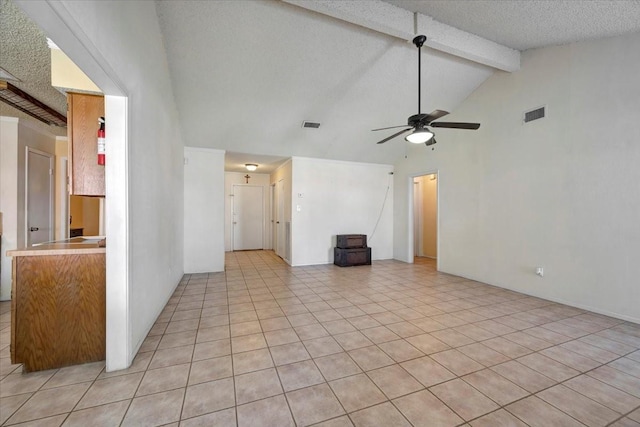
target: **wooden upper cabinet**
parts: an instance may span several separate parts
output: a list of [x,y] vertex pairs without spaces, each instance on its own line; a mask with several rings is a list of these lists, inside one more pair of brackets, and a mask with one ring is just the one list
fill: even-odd
[[105,174],[104,167],[97,164],[97,132],[99,128],[98,118],[104,115],[104,96],[73,93],[68,93],[68,118],[69,166],[70,194],[82,196],[105,196]]

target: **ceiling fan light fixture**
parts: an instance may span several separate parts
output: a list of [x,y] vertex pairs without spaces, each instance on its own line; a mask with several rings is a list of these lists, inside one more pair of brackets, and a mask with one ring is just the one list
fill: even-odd
[[431,139],[435,135],[430,131],[423,127],[417,128],[410,134],[405,137],[405,140],[411,143],[418,144],[425,143]]
[[247,170],[252,172],[256,170],[258,166],[257,164],[245,164],[245,167]]

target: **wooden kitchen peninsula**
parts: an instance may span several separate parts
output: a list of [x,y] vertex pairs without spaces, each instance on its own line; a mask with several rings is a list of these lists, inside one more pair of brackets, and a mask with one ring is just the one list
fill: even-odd
[[26,372],[42,370],[96,361],[105,360],[106,320],[106,251],[104,247],[99,247],[96,240],[76,238],[59,243],[51,243],[20,250],[7,251],[8,255],[13,257],[13,265],[11,319],[11,363],[22,363]]

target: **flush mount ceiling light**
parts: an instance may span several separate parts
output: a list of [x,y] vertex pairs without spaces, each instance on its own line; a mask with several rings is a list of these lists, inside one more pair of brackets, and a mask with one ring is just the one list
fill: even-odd
[[64,127],[68,124],[65,116],[21,90],[5,80],[0,80],[0,99],[13,107],[41,121],[50,125],[54,125]]
[[410,134],[405,137],[405,140],[412,143],[417,144],[425,143],[434,137],[434,134],[425,127],[418,127]]
[[245,166],[248,171],[252,171],[252,172],[256,170],[258,166],[257,164],[245,164]]

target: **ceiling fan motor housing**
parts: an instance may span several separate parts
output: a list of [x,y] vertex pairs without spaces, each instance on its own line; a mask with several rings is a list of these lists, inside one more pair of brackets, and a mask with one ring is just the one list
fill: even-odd
[[419,114],[413,115],[408,118],[408,125],[414,127],[422,125],[428,125],[429,121],[425,120],[430,115],[422,113],[424,114]]

